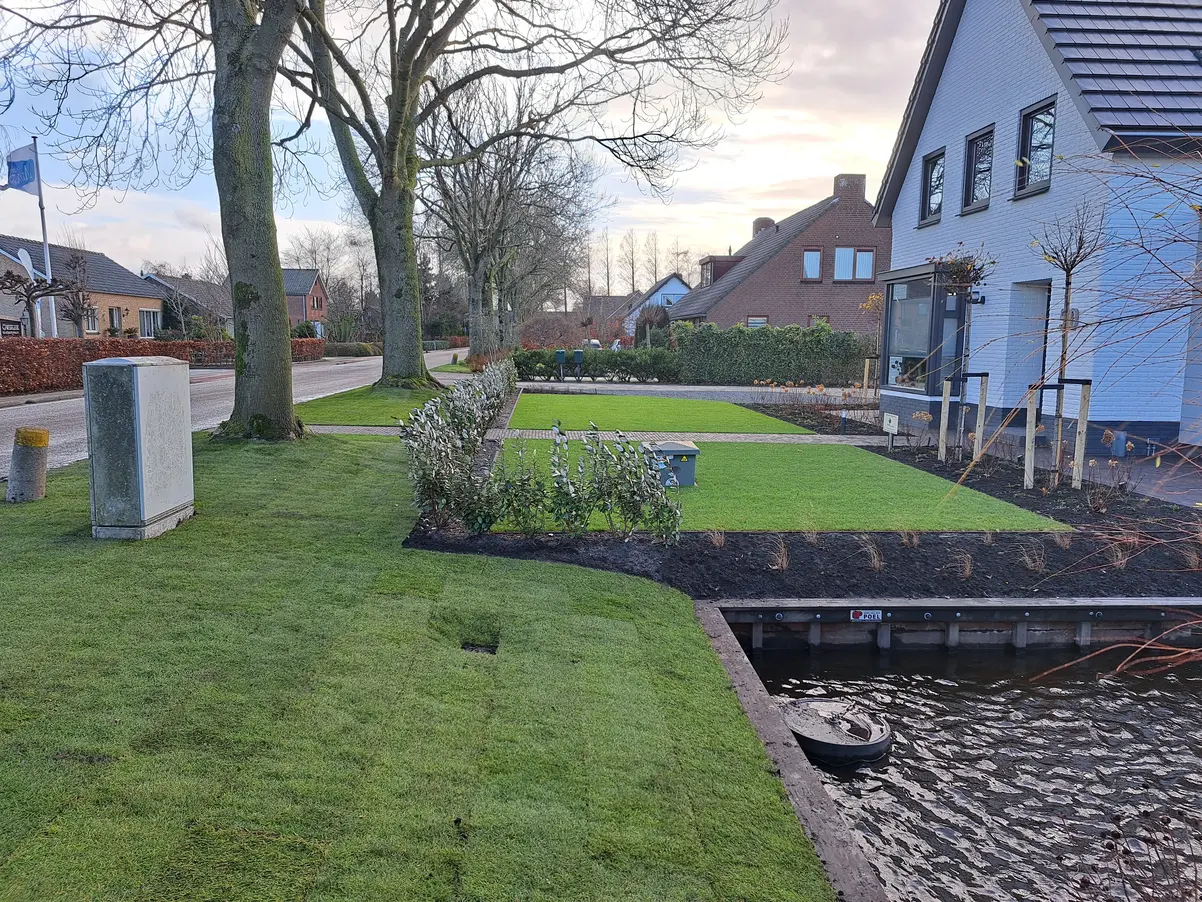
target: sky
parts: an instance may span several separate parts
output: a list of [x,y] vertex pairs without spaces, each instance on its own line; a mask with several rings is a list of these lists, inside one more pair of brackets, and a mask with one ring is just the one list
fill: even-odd
[[[697,256],[739,247],[751,237],[751,221],[760,215],[780,219],[830,194],[836,173],[866,173],[870,200],[875,197],[939,0],[779,0],[778,14],[789,19],[789,41],[783,62],[790,70],[783,82],[765,85],[762,99],[742,121],[726,124],[721,142],[688,158],[667,201],[644,192],[612,166],[597,187],[613,201],[598,229],[608,227],[613,235],[633,228],[642,236],[655,230],[662,248],[677,240]],[[102,192],[86,210],[75,190],[65,187],[71,173],[65,161],[43,158],[50,241],[62,240],[65,227],[82,235],[89,249],[100,251],[137,272],[145,259],[182,266],[202,260],[208,233],[220,235],[217,200],[211,174],[203,171],[181,191]],[[277,212],[281,245],[310,226],[339,225],[343,200],[308,191]],[[40,236],[36,198],[16,191],[0,193],[0,233]],[[18,97],[18,105],[4,114],[4,141],[9,147],[21,144],[38,123]]]

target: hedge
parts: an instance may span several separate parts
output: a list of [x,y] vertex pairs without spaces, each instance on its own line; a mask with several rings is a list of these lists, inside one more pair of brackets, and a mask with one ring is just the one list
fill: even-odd
[[[75,389],[82,388],[82,367],[84,363],[109,357],[144,356],[167,356],[186,361],[193,366],[233,366],[234,342],[160,341],[149,339],[56,339],[0,338],[0,395]],[[292,356],[294,361],[320,360],[324,355],[324,341],[320,339],[292,339]]]
[[[606,350],[585,350],[581,370],[582,376],[593,380],[676,383],[680,381],[680,364],[678,355],[666,348],[653,348],[616,351]],[[554,349],[516,350],[513,355],[519,378],[524,381],[550,380],[559,376]],[[565,373],[571,376],[575,375],[574,350],[568,349]]]
[[327,341],[325,345],[325,357],[365,357],[382,355],[382,347],[381,343],[357,342],[335,342]]
[[671,335],[679,357],[681,381],[686,384],[749,385],[758,380],[846,386],[862,380],[864,358],[875,353],[872,337],[850,332],[835,332],[825,323],[807,329],[797,325],[751,329],[739,325],[725,330],[707,322],[698,326],[677,322],[672,324]]

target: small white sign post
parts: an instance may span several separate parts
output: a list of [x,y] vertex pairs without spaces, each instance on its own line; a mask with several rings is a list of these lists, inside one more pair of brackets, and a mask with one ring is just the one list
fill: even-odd
[[894,413],[882,413],[882,429],[888,436],[888,451],[892,453],[894,442],[894,437],[899,434],[899,416]]
[[172,357],[105,358],[84,365],[85,409],[89,455],[93,538],[144,539],[162,535],[193,515],[194,501],[189,380],[189,364]]

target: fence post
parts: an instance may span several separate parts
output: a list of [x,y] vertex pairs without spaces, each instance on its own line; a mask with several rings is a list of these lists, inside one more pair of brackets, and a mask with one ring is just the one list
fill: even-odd
[[944,380],[941,407],[941,420],[939,430],[938,459],[942,462],[946,461],[947,455],[947,445],[948,425],[952,384],[951,380]]
[[1026,437],[1024,459],[1024,488],[1033,490],[1035,483],[1035,450],[1036,422],[1039,394],[1038,386],[1031,386],[1027,407]]
[[870,394],[870,385],[871,361],[871,357],[867,357],[864,359],[863,382],[862,382],[864,398],[867,399]]
[[1080,396],[1073,464],[1072,487],[1079,490],[1082,486],[1086,447],[1089,410],[1091,398],[1091,384],[1090,380],[1084,380],[1080,387]]
[[985,373],[980,376],[979,383],[979,397],[974,444],[973,457],[974,461],[980,459],[983,450],[984,434],[986,426],[986,418],[989,375]]

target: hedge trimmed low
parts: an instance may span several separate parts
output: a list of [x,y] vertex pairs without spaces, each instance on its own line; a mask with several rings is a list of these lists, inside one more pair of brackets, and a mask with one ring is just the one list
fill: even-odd
[[325,347],[325,357],[366,357],[382,355],[382,347],[381,343],[357,342],[333,342],[327,341]]
[[[680,383],[680,362],[677,354],[666,348],[621,350],[585,350],[580,375],[595,380],[647,383],[654,380],[663,383]],[[515,350],[513,357],[519,379],[525,381],[549,380],[559,378],[554,349]],[[575,376],[574,350],[567,350],[566,374]]]
[[807,329],[796,325],[750,329],[743,326],[721,329],[709,322],[699,325],[677,322],[672,324],[671,335],[679,357],[682,382],[686,384],[749,385],[758,380],[848,386],[862,379],[864,358],[875,353],[875,343],[871,337],[851,332],[835,332],[825,323]]
[[[152,339],[56,339],[0,338],[0,395],[77,389],[82,387],[82,367],[84,363],[109,357],[148,356],[167,356],[186,361],[192,366],[233,366],[235,353],[233,342],[163,341]],[[292,357],[294,362],[320,360],[324,354],[325,342],[321,339],[292,339]]]

